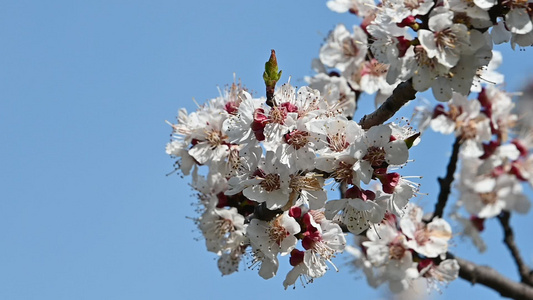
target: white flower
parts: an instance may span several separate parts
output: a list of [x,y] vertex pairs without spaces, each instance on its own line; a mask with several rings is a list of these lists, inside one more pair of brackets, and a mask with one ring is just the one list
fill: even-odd
[[339,155],[348,154],[350,151],[350,146],[362,137],[364,133],[360,125],[353,121],[348,120],[344,117],[340,116],[330,117],[332,118],[314,120],[308,123],[309,132],[313,133],[321,140],[321,145],[326,145],[321,150],[316,152],[322,157],[327,157],[332,159]]
[[457,221],[461,224],[462,228],[462,232],[460,232],[460,236],[470,238],[475,247],[482,253],[486,251],[487,247],[480,234],[483,226],[484,219],[476,218],[478,217],[465,218],[461,216],[457,212],[451,214],[451,218]]
[[288,167],[291,171],[295,172],[299,170],[311,170],[314,168],[316,156],[315,149],[320,148],[321,144],[318,136],[313,135],[313,132],[308,131],[306,122],[302,119],[298,119],[294,127],[289,128],[287,132],[283,135],[283,139],[279,145],[275,149],[276,155],[281,163]]
[[311,210],[303,216],[307,226],[307,230],[302,241],[302,245],[306,250],[303,259],[303,261],[308,268],[307,273],[310,277],[315,278],[323,276],[327,269],[326,261],[329,262],[336,270],[336,267],[331,260],[337,253],[342,252],[346,244],[346,240],[342,231],[339,225],[329,220],[325,219],[323,214],[320,212]]
[[206,241],[207,250],[211,252],[220,253],[227,249],[228,245],[234,244],[234,240],[237,239],[240,241],[240,237],[244,236],[244,217],[238,213],[236,208],[224,209],[215,208],[206,210],[200,219],[199,228],[202,232]]
[[261,108],[265,100],[266,99],[253,99],[247,92],[245,97],[241,102],[236,113],[231,115],[228,119],[224,120],[222,127],[223,127],[223,131],[228,137],[228,141],[235,144],[242,144],[248,147],[253,146],[257,140],[251,125],[254,121],[254,114],[256,110]]
[[[362,243],[366,250],[367,259],[371,262],[373,267],[378,268],[378,278],[381,277],[381,281],[388,281],[390,290],[394,293],[398,293],[408,288],[412,280],[418,277],[418,273],[413,260],[412,255],[408,248],[406,237],[395,228],[385,223],[383,223],[374,230],[367,231],[367,236],[370,240]],[[370,272],[365,272],[368,279],[368,274],[372,274],[372,278],[376,276]]]
[[459,266],[458,262],[454,259],[448,259],[444,260],[437,265],[433,260],[429,259],[423,259],[419,264],[418,268],[420,271],[420,275],[427,279],[430,287],[432,287],[437,290],[440,290],[437,283],[446,284],[458,278],[459,272]]
[[319,59],[314,59],[313,62],[314,70],[319,73],[311,77],[307,76],[304,78],[311,88],[319,90],[324,99],[327,103],[330,111],[339,111],[346,117],[353,117],[356,108],[355,93],[348,84],[346,78],[334,75],[327,74],[325,68]]
[[364,60],[367,50],[367,36],[359,26],[353,26],[353,34],[350,34],[343,24],[339,24],[330,34],[325,44],[321,47],[319,56],[321,61],[327,66],[336,68],[342,71],[351,63],[358,64]]
[[282,255],[287,255],[296,245],[297,239],[294,235],[300,232],[300,226],[293,217],[289,216],[288,211],[285,211],[283,214],[268,222],[256,219],[253,219],[247,227],[246,233],[253,247],[260,250],[265,255],[271,257],[275,257],[278,253]]
[[370,191],[360,190],[356,185],[347,191],[345,195],[353,197],[336,200],[327,201],[325,208],[326,208],[325,214],[328,219],[333,219],[341,210],[340,221],[346,225],[349,231],[356,235],[359,234],[371,226],[380,222],[384,219],[388,196],[382,195],[378,199],[373,192]]
[[289,195],[291,191],[289,184],[290,180],[289,173],[286,167],[275,160],[275,156],[273,152],[267,152],[267,155],[263,164],[257,172],[255,178],[247,182],[248,187],[244,188],[243,193],[248,199],[261,203],[265,202],[268,209],[273,210],[283,207],[289,199]]
[[451,227],[444,219],[438,218],[434,218],[431,222],[426,224],[422,220],[422,209],[412,204],[407,208],[404,218],[400,219],[400,226],[404,234],[410,239],[407,244],[410,248],[427,257],[432,258],[445,254],[448,247],[448,242],[452,235]]
[[204,130],[201,132],[195,132],[197,133],[192,135],[195,142],[189,150],[189,154],[200,164],[209,164],[210,162],[223,160],[229,153],[229,148],[227,144],[227,136],[222,133],[222,124],[225,118],[221,113],[217,115],[213,115],[205,120]]
[[418,30],[419,39],[421,44],[427,52],[428,57],[431,58],[436,57],[439,63],[450,68],[456,65],[460,58],[461,52],[464,47],[469,47],[470,40],[467,27],[463,24],[453,23],[453,12],[448,11],[431,16],[428,23],[430,30],[422,29]]
[[391,138],[392,134],[392,128],[388,125],[378,125],[370,128],[365,134],[361,142],[365,145],[360,149],[362,153],[362,159],[368,161],[373,168],[382,168],[384,163],[392,165],[400,165],[405,164],[409,156],[409,152],[407,146],[403,140],[398,140]]
[[476,181],[469,187],[461,188],[461,200],[468,212],[481,218],[488,218],[497,216],[503,210],[513,210],[519,213],[526,214],[529,210],[531,205],[529,201],[523,194],[521,185],[514,176],[504,174],[494,178],[490,177],[486,178],[482,177]]
[[323,208],[327,198],[327,192],[323,189],[324,183],[324,179],[316,173],[310,172],[303,175],[292,175],[290,181],[289,185],[292,190],[290,196],[288,205],[295,206],[303,205],[311,209],[319,209]]

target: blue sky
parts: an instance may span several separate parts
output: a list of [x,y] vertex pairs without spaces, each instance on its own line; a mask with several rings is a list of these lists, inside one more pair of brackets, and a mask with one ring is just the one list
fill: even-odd
[[[374,300],[384,293],[373,290],[347,268],[342,256],[336,260],[340,273],[330,272],[305,288],[283,291],[282,282],[288,267],[282,267],[277,278],[266,281],[243,265],[239,274],[222,277],[217,270],[215,256],[207,251],[190,217],[196,216],[187,179],[165,175],[172,170],[172,160],[163,152],[171,131],[165,120],[173,121],[179,108],[194,109],[193,97],[199,102],[218,96],[217,87],[233,82],[233,73],[260,96],[263,92],[262,71],[271,49],[276,49],[285,82],[291,74],[293,84],[303,86],[302,77],[311,74],[311,59],[317,56],[322,39],[339,22],[356,22],[351,16],[333,13],[320,1],[93,1],[1,1],[0,6],[0,110],[0,158],[0,299],[221,299],[243,296],[259,299],[306,297],[361,297]],[[425,175],[423,191],[430,194],[417,201],[432,208],[437,193],[435,176],[444,174],[446,152],[434,149],[451,149],[450,138],[429,133],[412,155],[418,159],[405,172],[411,175]],[[480,263],[490,264],[514,279],[518,276],[506,250],[501,245],[501,230],[493,220],[484,235],[489,245],[488,253],[480,255],[457,239],[453,251]],[[530,51],[511,51],[504,45],[504,71],[510,90],[517,90],[533,66]],[[443,292],[442,298],[460,298],[467,293],[473,297],[498,298],[494,292],[458,280]],[[526,239],[531,223],[525,216],[512,218],[524,257],[530,264],[533,259],[533,241]],[[427,174],[427,165],[436,166]]]

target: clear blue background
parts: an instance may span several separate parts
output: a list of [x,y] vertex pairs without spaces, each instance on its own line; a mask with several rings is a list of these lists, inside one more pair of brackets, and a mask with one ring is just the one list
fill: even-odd
[[[262,71],[271,49],[276,49],[285,82],[291,74],[293,84],[303,86],[303,77],[312,73],[310,65],[327,33],[339,22],[354,23],[355,18],[330,12],[322,1],[73,1],[20,1],[0,1],[0,285],[0,299],[225,299],[244,297],[249,299],[348,298],[374,299],[387,297],[385,292],[369,288],[363,279],[352,273],[341,256],[336,260],[341,272],[332,271],[305,288],[283,291],[282,282],[289,267],[283,266],[276,278],[266,281],[243,264],[237,274],[221,277],[213,254],[206,251],[200,234],[189,218],[196,216],[187,179],[165,175],[172,170],[172,161],[163,151],[172,130],[164,121],[173,121],[179,108],[194,109],[193,97],[199,102],[218,96],[217,87],[233,82],[233,73],[260,96],[263,92]],[[437,193],[436,176],[443,175],[452,139],[427,132],[421,145],[411,153],[417,159],[404,171],[405,175],[424,175],[422,191],[430,194],[414,201],[432,209]],[[489,221],[485,234],[490,250],[482,255],[457,239],[451,250],[478,263],[489,264],[516,280],[519,276],[507,250],[501,245],[502,234],[497,221]],[[533,60],[530,51],[511,51],[505,45],[503,71],[507,76],[509,90],[517,90],[531,71]],[[497,294],[485,288],[458,280],[443,291],[442,299],[474,297],[497,298]],[[532,223],[527,217],[513,217],[519,245],[527,262],[532,264],[533,243],[529,237]],[[370,112],[372,99],[360,108]],[[412,105],[404,111],[409,117]]]

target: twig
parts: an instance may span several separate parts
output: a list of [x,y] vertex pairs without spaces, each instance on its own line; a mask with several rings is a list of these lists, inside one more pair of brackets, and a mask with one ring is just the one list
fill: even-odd
[[504,242],[510,251],[515,262],[518,268],[521,279],[522,282],[531,286],[533,286],[533,281],[531,276],[529,267],[525,263],[521,256],[518,248],[514,240],[514,234],[509,222],[511,214],[507,211],[503,211],[498,217],[504,231]]
[[525,284],[513,281],[498,272],[492,268],[487,266],[480,266],[473,263],[457,257],[453,257],[453,255],[447,254],[452,258],[456,259],[460,267],[459,273],[459,277],[468,281],[474,284],[481,284],[498,292],[501,296],[516,299],[533,299],[533,288]]
[[378,125],[383,123],[393,116],[402,106],[411,100],[415,99],[417,91],[413,88],[411,80],[403,82],[396,87],[393,92],[381,106],[372,113],[364,116],[359,122],[363,129],[368,129],[373,126]]
[[432,219],[436,217],[441,218],[451,190],[451,185],[454,179],[454,172],[455,174],[458,159],[458,155],[461,143],[461,138],[457,137],[453,145],[452,149],[452,153],[447,168],[446,176],[444,178],[440,177],[438,179],[440,186],[440,191],[437,202],[435,206],[435,210]]

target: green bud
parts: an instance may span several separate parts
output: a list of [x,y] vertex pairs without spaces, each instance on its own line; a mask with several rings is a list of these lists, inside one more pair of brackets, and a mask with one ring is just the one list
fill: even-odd
[[271,51],[271,55],[269,59],[265,64],[265,70],[263,74],[263,78],[265,83],[267,87],[275,87],[275,86],[277,82],[280,78],[282,73],[282,71],[278,71],[278,66],[276,57],[275,52],[276,51],[272,49]]

